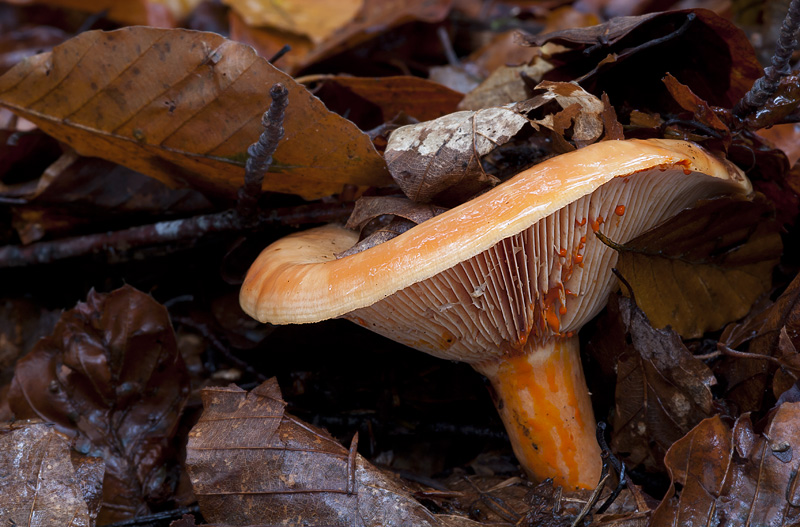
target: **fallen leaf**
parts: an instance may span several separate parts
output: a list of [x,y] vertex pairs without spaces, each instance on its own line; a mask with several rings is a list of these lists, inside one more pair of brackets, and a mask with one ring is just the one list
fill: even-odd
[[20,298],[5,298],[0,300],[0,386],[7,385],[13,377],[13,367],[15,362],[33,347],[38,340],[51,332],[59,317],[59,312],[49,310],[28,299]]
[[40,422],[24,422],[0,423],[0,517],[0,524],[5,526],[36,527],[66,526],[71,527],[91,527],[98,513],[104,468],[102,459],[82,456],[71,451],[69,438],[55,430],[53,426]]
[[467,94],[458,106],[458,110],[478,110],[484,108],[503,106],[507,104],[526,100],[532,95],[524,76],[537,85],[541,81],[542,77],[552,66],[538,56],[531,65],[510,66],[500,66],[496,69],[478,86]]
[[[603,122],[602,117],[604,106],[601,100],[586,91],[575,83],[555,82],[544,81],[537,86],[535,90],[544,92],[526,101],[517,104],[514,109],[531,117],[531,123],[536,129],[540,126],[551,130],[557,135],[574,143],[576,147],[580,148],[597,141],[603,133]],[[561,111],[547,111],[547,105],[552,102],[557,104]],[[534,117],[537,111],[546,113],[539,118]],[[567,135],[567,130],[572,131]]]
[[632,465],[644,464],[650,470],[659,470],[665,451],[702,420],[715,414],[711,387],[716,384],[716,379],[708,367],[692,355],[675,332],[669,329],[654,329],[643,312],[627,297],[614,297],[607,308],[617,315],[627,331],[625,337],[615,344],[619,351],[617,366],[616,402],[613,420],[613,450],[624,454]]
[[[769,397],[769,389],[771,383],[774,397],[778,398],[787,386],[776,387],[776,380],[780,382],[780,378],[775,375],[776,369],[780,366],[796,376],[799,372],[795,366],[797,354],[791,352],[789,345],[796,349],[800,343],[800,274],[790,284],[774,303],[755,316],[751,317],[741,325],[726,328],[719,340],[725,345],[752,354],[752,358],[723,356],[714,367],[715,372],[726,387],[724,397],[741,411],[760,411],[771,405],[774,399]],[[778,358],[786,364],[775,364],[766,357]],[[788,342],[781,346],[781,338],[784,333]]]
[[325,109],[321,102],[253,52],[252,48],[211,33],[132,27],[106,33],[98,31],[85,32],[45,54],[25,60],[0,78],[0,103],[36,123],[42,130],[75,148],[80,154],[108,159],[171,184],[189,185],[203,192],[233,197],[243,180],[246,150],[261,134],[261,115],[269,106],[268,88],[279,81],[289,89],[284,138],[275,155],[271,171],[265,175],[263,189],[298,194],[310,200],[340,191],[343,184],[378,185],[388,182],[385,164],[368,139],[352,123]]
[[282,56],[273,65],[280,70],[292,75],[304,67],[309,63],[314,46],[310,39],[301,35],[296,35],[266,28],[260,28],[249,26],[238,13],[230,9],[228,16],[230,31],[230,39],[253,47],[261,57],[269,61],[286,46],[290,46],[290,51]]
[[17,419],[40,418],[56,425],[59,430],[76,438],[76,450],[82,453],[103,457],[107,463],[103,487],[103,504],[97,521],[107,523],[130,518],[148,511],[147,499],[158,499],[169,485],[167,461],[170,457],[170,441],[175,432],[180,414],[189,392],[188,374],[177,350],[175,338],[166,310],[148,295],[126,286],[107,294],[90,293],[87,301],[64,313],[51,335],[40,340],[29,354],[18,362],[8,397],[10,407]]
[[695,120],[724,135],[731,133],[728,128],[715,113],[708,103],[698,96],[687,86],[681,83],[673,75],[669,74],[664,78],[664,82],[668,90],[677,103],[685,110],[691,112]]
[[704,421],[671,447],[666,456],[665,461],[673,484],[653,515],[652,527],[680,525],[759,525],[782,526],[796,525],[800,518],[800,509],[796,506],[800,497],[796,484],[800,430],[800,403],[783,403],[771,416],[763,433],[755,433],[748,413],[737,420],[732,430],[717,416]]
[[[784,152],[788,159],[789,166],[794,167],[798,160],[800,160],[800,124],[784,124],[770,127],[770,128],[758,130],[757,134]],[[800,183],[796,177],[790,181],[794,183],[796,191],[800,191]]]
[[230,6],[242,17],[246,24],[253,26],[269,26],[283,31],[302,35],[308,38],[317,45],[328,39],[334,33],[353,21],[356,16],[362,8],[365,0],[353,0],[339,1],[334,3],[326,0],[284,0],[278,4],[269,0],[224,0],[225,4]]
[[405,198],[386,196],[361,197],[356,203],[354,209],[345,227],[356,230],[362,230],[369,222],[382,215],[390,215],[399,216],[416,224],[421,223],[443,212],[448,209],[431,205],[417,203]]
[[549,57],[555,68],[544,77],[551,80],[576,80],[588,91],[597,95],[606,92],[615,107],[627,106],[642,111],[664,112],[674,110],[674,104],[661,80],[668,72],[711,105],[730,108],[745,94],[755,80],[761,76],[762,69],[745,33],[728,20],[706,9],[693,9],[615,18],[599,26],[566,30],[524,38],[527,45],[536,46],[552,43],[564,45],[569,50]]
[[397,184],[410,199],[422,203],[430,202],[450,189],[457,191],[459,198],[464,199],[483,189],[494,186],[499,180],[485,173],[479,159],[511,139],[528,123],[527,119],[510,108],[490,108],[475,112],[469,111],[457,112],[432,121],[402,127],[394,131],[390,137],[385,156],[390,171]]
[[448,518],[440,520],[412,498],[409,492],[393,478],[372,466],[355,451],[355,440],[349,452],[326,432],[283,412],[286,405],[274,377],[250,392],[234,387],[203,389],[204,413],[190,433],[186,463],[205,521],[225,525],[281,524],[370,526],[395,525],[441,526],[446,525],[477,525],[469,520]]
[[[334,84],[342,87],[351,92],[366,103],[378,108],[381,115],[377,116],[381,123],[389,121],[402,112],[420,121],[432,120],[454,112],[464,95],[442,85],[429,80],[411,76],[401,76],[366,78],[343,76],[335,76],[324,79],[324,86]],[[317,92],[316,95],[327,103],[324,93]]]
[[618,121],[616,113],[608,98],[607,94],[603,93],[601,97],[601,101],[603,105],[603,110],[601,114],[602,124],[604,132],[603,140],[624,140],[624,129],[620,122]]
[[[35,0],[36,3],[94,13],[105,12],[106,17],[115,21],[131,25],[147,25],[163,27],[174,27],[175,20],[179,20],[188,14],[202,0],[127,0],[123,2],[115,0]],[[9,0],[11,4],[24,5],[33,4],[34,0]]]
[[629,283],[638,304],[655,328],[670,326],[684,338],[699,338],[707,331],[719,329],[728,323],[746,315],[757,298],[770,289],[773,269],[781,254],[782,243],[768,203],[762,198],[721,198],[708,201],[684,212],[622,246],[613,246],[619,253],[617,268],[624,279]]

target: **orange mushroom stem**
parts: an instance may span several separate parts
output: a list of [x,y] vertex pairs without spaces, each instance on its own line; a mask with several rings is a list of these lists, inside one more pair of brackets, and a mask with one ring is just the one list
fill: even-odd
[[[437,357],[467,362],[490,379],[496,395],[496,403],[519,461],[532,479],[551,478],[567,488],[595,487],[601,468],[600,452],[595,440],[594,419],[579,357],[577,331],[603,307],[616,282],[611,271],[617,254],[591,233],[602,229],[605,236],[622,244],[701,200],[724,194],[751,192],[750,184],[738,169],[689,142],[663,140],[604,141],[545,161],[472,200],[439,215],[378,246],[338,259],[334,256],[355,244],[359,237],[352,231],[333,225],[291,235],[268,246],[249,270],[239,298],[243,309],[257,319],[276,324],[313,322],[343,316],[377,333]],[[610,222],[620,203],[626,203],[625,213]]]

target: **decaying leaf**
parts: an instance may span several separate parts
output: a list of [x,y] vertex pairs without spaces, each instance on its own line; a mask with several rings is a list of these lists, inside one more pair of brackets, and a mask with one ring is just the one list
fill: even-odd
[[24,422],[0,424],[0,525],[26,527],[92,527],[98,512],[105,465],[102,459],[80,455],[71,450],[70,439],[44,422]]
[[634,109],[662,112],[676,108],[662,81],[668,72],[711,105],[731,108],[746,92],[762,71],[747,35],[728,20],[706,9],[692,9],[616,18],[598,26],[566,30],[525,38],[528,45],[541,46],[547,43],[561,44],[569,49],[550,57],[556,67],[544,77],[553,80],[576,80],[588,91],[596,95],[606,92],[616,107],[624,105]]
[[672,486],[654,514],[651,525],[655,527],[679,525],[759,525],[782,526],[796,525],[800,518],[800,490],[796,484],[800,430],[800,403],[783,403],[772,415],[763,433],[755,433],[748,413],[737,420],[732,430],[717,416],[704,421],[671,447],[665,459],[672,481]]
[[708,103],[698,96],[687,86],[681,83],[673,75],[669,74],[664,79],[665,85],[672,96],[679,105],[685,110],[691,112],[694,118],[700,123],[720,133],[727,134],[729,129],[714,112]]
[[[381,122],[389,121],[402,112],[420,121],[432,120],[454,112],[463,95],[442,85],[423,78],[408,76],[400,76],[365,78],[345,76],[334,76],[325,79],[325,85],[334,84],[342,87],[356,95],[366,103],[377,107],[381,114]],[[318,95],[325,101],[324,95]]]
[[494,70],[480,85],[466,95],[458,106],[458,110],[478,110],[484,108],[496,107],[528,99],[531,95],[528,83],[538,84],[544,74],[553,67],[540,57],[536,57],[531,65],[509,66],[503,65]]
[[37,124],[41,129],[86,155],[105,158],[174,185],[188,185],[204,192],[232,197],[243,179],[246,150],[261,134],[261,115],[270,106],[268,91],[273,83],[282,82],[289,90],[284,139],[278,148],[270,172],[265,175],[264,189],[301,195],[309,199],[339,192],[343,184],[376,185],[389,181],[385,165],[368,138],[351,123],[325,108],[321,102],[246,46],[212,33],[132,27],[110,32],[94,31],[83,33],[48,52],[25,60],[0,78],[0,103]]
[[776,223],[771,221],[772,211],[764,199],[756,197],[715,199],[683,212],[657,227],[622,246],[613,246],[619,253],[617,268],[630,285],[637,302],[655,328],[662,328],[668,325],[683,337],[693,338],[702,336],[704,332],[721,328],[727,323],[745,316],[756,299],[771,287],[772,270],[781,254],[782,246]]
[[[715,373],[726,385],[725,399],[733,403],[741,411],[762,411],[788,389],[787,382],[792,385],[800,374],[796,350],[800,343],[800,279],[798,275],[773,304],[741,324],[728,326],[720,337],[723,346],[751,353],[753,358],[733,357],[723,357],[715,366]],[[770,383],[774,397],[769,397]]]
[[398,481],[369,464],[355,451],[355,440],[349,452],[326,432],[303,422],[284,412],[285,405],[275,378],[248,392],[234,386],[203,389],[204,412],[190,434],[187,450],[187,468],[204,517],[209,522],[225,525],[263,525],[270,524],[371,526],[398,525],[440,526],[475,524],[467,519],[439,519],[416,501]]
[[332,2],[325,0],[293,0],[283,1],[278,5],[269,0],[225,0],[224,3],[230,6],[239,13],[248,25],[257,26],[269,26],[286,32],[304,35],[316,44],[324,42],[335,32],[351,22],[360,11],[365,0],[351,0]]
[[[557,136],[569,139],[579,148],[597,141],[603,133],[603,122],[602,117],[604,106],[601,100],[582,89],[579,85],[572,83],[544,81],[536,87],[536,91],[544,91],[532,98],[516,105],[516,110],[531,117],[531,123],[536,129],[540,126],[553,131]],[[562,111],[547,111],[546,105],[552,102],[556,103]],[[546,115],[536,118],[536,112],[544,111]],[[568,137],[566,133],[568,129],[572,130]]]
[[391,215],[398,216],[417,224],[421,223],[443,212],[447,209],[433,205],[417,203],[406,198],[387,196],[379,196],[375,197],[362,197],[357,201],[353,211],[345,227],[356,230],[362,230],[369,222],[382,215]]
[[658,469],[667,449],[700,421],[714,414],[713,399],[711,387],[716,384],[716,379],[708,367],[692,355],[675,332],[669,329],[653,329],[642,311],[627,297],[614,297],[608,307],[610,314],[615,315],[625,327],[626,336],[614,345],[620,350],[617,365],[616,403],[613,424],[614,431],[612,446],[615,452],[623,453],[632,465],[643,464],[650,469]]
[[[171,26],[189,13],[202,0],[128,0],[124,1],[114,0],[36,0],[35,3],[67,8],[93,13],[105,12],[105,16],[112,20],[131,25],[147,25],[163,27]],[[35,0],[10,0],[11,3],[23,5],[32,4]]]
[[107,294],[90,293],[87,301],[64,313],[51,335],[39,341],[31,352],[18,362],[8,397],[10,407],[17,419],[40,418],[56,425],[59,430],[75,437],[77,451],[106,459],[106,470],[103,486],[103,504],[97,521],[109,523],[147,512],[146,500],[159,498],[169,485],[167,460],[170,454],[170,442],[189,391],[188,374],[178,352],[174,334],[166,310],[148,295],[126,286]]
[[468,111],[457,112],[432,121],[402,127],[393,132],[386,149],[385,157],[391,173],[398,185],[409,198],[420,203],[427,203],[452,189],[459,197],[448,196],[447,201],[460,198],[465,199],[479,191],[495,185],[498,180],[484,172],[480,162],[481,157],[513,138],[529,120],[510,108],[490,108],[474,112]]

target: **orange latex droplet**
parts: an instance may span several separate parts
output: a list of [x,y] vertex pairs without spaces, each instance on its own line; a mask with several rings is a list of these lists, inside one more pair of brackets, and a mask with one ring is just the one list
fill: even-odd
[[566,257],[567,255],[567,249],[560,249],[558,253],[560,257]]
[[575,263],[579,264],[580,265],[583,261],[583,255],[578,254],[578,255],[575,256]]
[[623,205],[618,205],[615,209],[615,214],[619,216],[623,216],[625,212],[625,206]]
[[581,244],[585,244],[586,242],[586,236],[581,236],[580,241]]
[[594,232],[598,232],[601,224],[605,222],[604,218],[602,216],[598,216],[595,220],[591,222],[591,227],[593,231]]
[[578,226],[582,226],[586,224],[587,220],[588,219],[584,218],[580,220],[577,220],[576,218],[576,223]]
[[559,309],[559,313],[562,315],[565,315],[567,312],[567,307],[562,305]]
[[560,320],[556,314],[554,306],[550,304],[547,308],[545,312],[545,316],[547,324],[553,332],[558,333],[560,326]]

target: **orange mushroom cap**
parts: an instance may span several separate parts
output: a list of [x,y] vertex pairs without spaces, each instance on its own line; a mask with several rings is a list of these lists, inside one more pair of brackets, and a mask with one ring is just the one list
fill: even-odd
[[356,244],[358,235],[335,224],[287,236],[266,248],[251,267],[239,296],[243,309],[260,321],[277,324],[314,322],[342,316],[401,343],[439,357],[467,362],[489,378],[496,392],[496,404],[507,427],[516,455],[528,473],[536,479],[551,477],[566,487],[594,487],[600,474],[600,453],[594,436],[594,419],[580,364],[576,334],[582,325],[601,310],[615,284],[611,271],[617,254],[591,235],[599,230],[615,242],[624,243],[701,199],[732,193],[750,193],[750,183],[736,167],[714,157],[693,143],[671,140],[604,141],[542,162],[484,194],[427,221],[376,247],[339,259],[334,256]]

